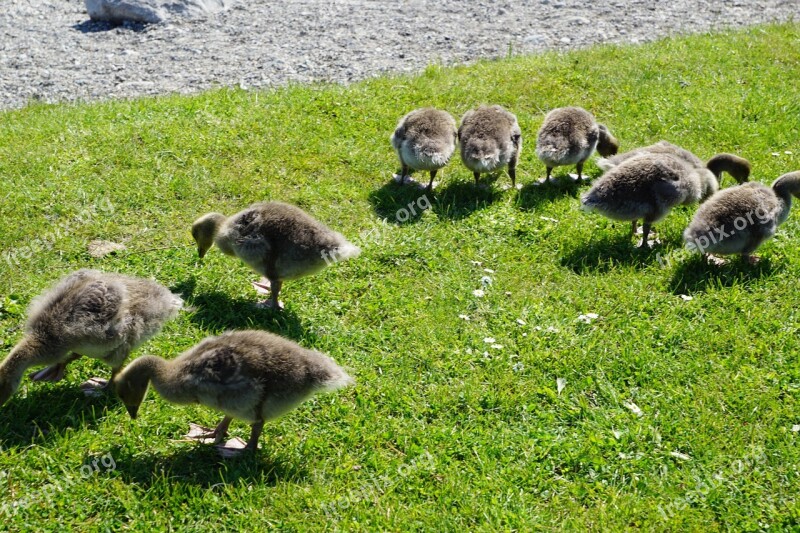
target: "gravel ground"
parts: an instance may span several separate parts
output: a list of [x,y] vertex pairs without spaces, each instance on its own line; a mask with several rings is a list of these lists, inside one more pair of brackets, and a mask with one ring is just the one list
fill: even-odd
[[372,1],[368,0],[239,0],[230,10],[198,20],[173,19],[163,24],[114,26],[89,21],[83,0],[0,0],[0,109],[17,108],[34,98],[46,101],[93,100],[177,92],[190,93],[217,86],[257,87],[318,80],[347,83],[380,73],[418,71],[431,62],[456,63],[516,53],[580,47],[603,42],[642,42],[673,34],[791,19],[798,8],[797,0],[637,0],[622,1],[548,0],[515,1],[419,0]]

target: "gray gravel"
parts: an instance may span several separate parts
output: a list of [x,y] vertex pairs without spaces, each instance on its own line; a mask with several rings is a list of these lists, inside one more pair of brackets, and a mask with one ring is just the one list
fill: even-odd
[[190,93],[217,86],[259,87],[317,80],[347,83],[385,72],[416,72],[431,62],[456,63],[517,53],[580,47],[602,42],[643,42],[671,34],[790,20],[798,9],[798,0],[636,0],[624,1],[546,0],[507,2],[452,0],[397,0],[390,2],[359,0],[240,0],[228,11],[199,20],[174,19],[163,24],[114,26],[89,21],[83,0],[0,0],[0,109],[21,107],[33,98],[46,101],[93,100],[177,92]]

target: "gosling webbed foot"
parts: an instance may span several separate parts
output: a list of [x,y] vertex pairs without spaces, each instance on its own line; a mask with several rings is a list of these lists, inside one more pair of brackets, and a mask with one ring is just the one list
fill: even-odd
[[285,307],[283,301],[278,301],[276,302],[271,299],[266,299],[256,304],[256,307],[260,309],[266,309],[283,310]]
[[257,303],[255,307],[262,309],[273,309],[280,310],[284,309],[284,305],[282,301],[277,300],[277,291],[280,291],[281,282],[271,282],[266,278],[262,278],[262,280],[258,282],[252,282],[253,286],[259,294],[265,294],[270,295],[270,298]]
[[88,397],[99,397],[105,394],[110,388],[111,382],[102,378],[94,377],[79,385],[84,395]]
[[232,419],[231,417],[224,417],[220,423],[213,429],[190,422],[189,427],[189,432],[183,437],[190,439],[199,441],[208,444],[220,445],[227,435],[229,426]]
[[56,382],[61,380],[64,378],[66,365],[62,364],[56,364],[45,368],[36,372],[31,373],[29,376],[32,381],[39,381]]
[[260,294],[271,294],[271,284],[267,278],[263,278],[258,282],[252,282],[252,285],[256,291]]
[[240,456],[246,452],[252,451],[242,439],[238,437],[236,437],[227,441],[224,445],[220,444],[215,447],[222,458],[227,459]]
[[712,254],[705,254],[706,261],[710,265],[717,266],[719,267],[728,264],[728,260],[722,257],[717,256]]

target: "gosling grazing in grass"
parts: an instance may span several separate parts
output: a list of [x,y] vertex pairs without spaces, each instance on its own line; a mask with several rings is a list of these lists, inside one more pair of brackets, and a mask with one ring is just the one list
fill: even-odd
[[455,119],[448,112],[432,108],[422,108],[413,111],[404,116],[399,122],[390,140],[400,160],[401,165],[400,184],[402,185],[413,170],[427,170],[430,174],[430,181],[426,189],[432,189],[435,176],[438,170],[447,165],[455,150],[457,138],[457,128]]
[[683,235],[688,248],[702,253],[727,255],[738,254],[752,264],[759,260],[753,253],[763,242],[774,235],[778,226],[786,220],[789,214],[793,196],[800,198],[800,170],[780,176],[770,188],[754,181],[720,191],[712,197],[699,208]]
[[619,144],[617,140],[604,125],[597,123],[591,113],[580,107],[564,107],[554,109],[547,114],[538,134],[536,153],[539,159],[546,165],[547,173],[545,181],[549,182],[553,167],[575,164],[579,183],[582,179],[583,166],[595,149],[604,157],[612,156],[618,152]]
[[256,451],[264,422],[278,417],[290,411],[318,392],[332,391],[354,383],[353,379],[329,357],[318,352],[306,349],[287,339],[262,331],[236,331],[205,339],[173,360],[167,360],[154,356],[143,356],[132,361],[114,380],[114,388],[126,407],[131,417],[135,419],[149,384],[166,400],[178,404],[201,404],[223,412],[225,416],[216,428],[192,437],[200,440],[213,439],[216,445],[222,443],[233,418],[241,419],[251,424],[251,433],[245,449]]
[[213,243],[217,245],[223,253],[240,259],[263,277],[262,282],[253,284],[257,290],[271,291],[271,298],[259,305],[279,309],[283,307],[278,298],[283,282],[316,273],[329,264],[358,256],[360,249],[346,240],[342,235],[332,230],[297,207],[279,202],[265,202],[256,204],[230,217],[217,213],[209,213],[195,221],[192,227],[192,235],[198,246],[198,254],[202,259]]
[[[52,365],[31,375],[31,379],[41,381],[60,381],[64,376],[67,364],[83,355],[99,359],[112,368],[112,377],[118,373],[130,352],[158,332],[166,321],[176,316],[183,303],[180,298],[158,283],[144,279],[83,269],[68,275],[31,303],[23,337],[0,366],[0,405],[6,402],[17,389],[26,370],[31,367],[42,365]],[[84,384],[85,391],[106,386],[107,381],[96,378]]]
[[481,172],[492,172],[507,166],[513,189],[516,188],[516,166],[522,146],[522,135],[516,116],[498,105],[480,107],[469,111],[462,117],[461,125],[458,131],[461,158],[466,167],[472,171],[477,186]]
[[713,182],[708,179],[703,179],[707,188],[702,197],[706,198],[718,190],[723,172],[728,172],[739,183],[747,182],[751,170],[750,163],[745,159],[733,154],[725,153],[717,154],[705,162],[690,151],[663,140],[652,145],[635,149],[612,157],[598,158],[598,166],[602,169],[608,171],[630,158],[647,153],[656,154],[666,154],[676,156],[698,170],[706,169],[716,178]]
[[581,198],[582,209],[591,212],[597,212],[611,219],[632,222],[632,232],[636,231],[637,220],[643,220],[643,238],[641,247],[648,247],[648,238],[652,224],[662,218],[676,205],[696,203],[700,200],[706,186],[696,174],[695,169],[677,157],[667,154],[648,154],[639,155],[626,160],[599,178],[590,189]]

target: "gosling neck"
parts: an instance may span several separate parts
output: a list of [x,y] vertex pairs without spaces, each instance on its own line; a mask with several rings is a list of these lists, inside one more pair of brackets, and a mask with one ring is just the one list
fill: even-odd
[[126,379],[136,382],[147,381],[151,382],[156,389],[158,384],[163,383],[165,374],[167,369],[167,361],[157,356],[149,355],[145,355],[137,358],[130,363],[123,371]]
[[128,375],[126,379],[130,379],[135,383],[149,382],[153,389],[161,396],[168,401],[175,403],[191,403],[191,399],[184,398],[182,392],[176,382],[173,361],[169,361],[157,356],[148,355],[140,357],[133,361],[124,371]]
[[229,235],[225,232],[220,231],[222,227],[229,218],[219,213],[213,213],[207,216],[209,216],[212,227],[212,236],[213,242],[224,254],[233,256],[235,254],[232,248]]
[[46,344],[34,336],[28,334],[15,346],[6,358],[0,365],[0,378],[16,375],[22,376],[29,367],[53,362],[53,355],[57,355],[46,349]]
[[233,256],[235,255],[231,242],[229,235],[222,233],[216,233],[214,240],[215,245],[220,249],[220,251],[226,255]]
[[26,370],[32,366],[52,362],[52,354],[38,338],[27,334],[12,350],[0,365],[0,406],[17,390]]
[[785,174],[777,179],[773,184],[772,188],[776,195],[783,201],[784,205],[780,219],[781,223],[787,217],[792,203],[792,196],[800,198],[800,170],[794,172]]

